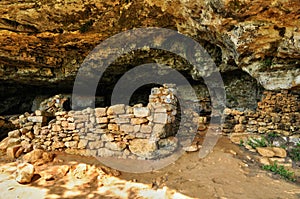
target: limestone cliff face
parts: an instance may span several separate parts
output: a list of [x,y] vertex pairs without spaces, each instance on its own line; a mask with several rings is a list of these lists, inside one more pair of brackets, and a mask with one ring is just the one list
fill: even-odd
[[300,84],[300,71],[299,67],[300,49],[300,14],[299,10],[300,6],[300,2],[295,0],[288,1],[286,0],[268,1],[254,0],[214,0],[198,1],[199,3],[192,1],[173,1],[172,6],[165,1],[158,1],[149,0],[148,2],[153,5],[158,5],[163,9],[180,19],[175,19],[177,29],[181,32],[192,36],[199,39],[203,39],[215,45],[221,49],[221,53],[222,61],[220,66],[222,70],[228,70],[233,67],[237,67],[242,69],[258,80],[266,89],[286,89],[294,87]]
[[[0,8],[0,81],[7,83],[16,83],[45,86],[60,85],[70,86],[82,61],[89,52],[102,41],[122,31],[140,27],[162,27],[177,30],[181,33],[191,37],[203,45],[213,58],[222,73],[235,70],[243,70],[252,76],[266,89],[274,90],[279,89],[290,89],[300,86],[300,1],[296,0],[201,0],[197,1],[181,0],[168,1],[164,0],[137,0],[133,1],[117,0],[93,0],[85,1],[81,0],[39,1],[29,0],[25,1],[9,0],[1,0]],[[198,79],[197,72],[185,66],[185,62],[179,59],[174,67],[180,70],[186,70],[194,79]],[[129,59],[125,57],[114,64],[121,69]],[[173,63],[174,57],[165,56],[162,62]],[[139,64],[141,60],[137,60],[133,65]],[[119,76],[112,71],[112,76]]]

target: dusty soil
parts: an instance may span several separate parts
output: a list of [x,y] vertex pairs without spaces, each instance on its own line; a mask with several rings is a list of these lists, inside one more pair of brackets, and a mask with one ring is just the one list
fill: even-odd
[[[197,152],[187,153],[180,157],[177,161],[162,169],[142,174],[121,172],[121,176],[117,171],[107,169],[107,174],[99,178],[98,173],[93,170],[85,175],[82,179],[73,178],[70,172],[62,178],[47,181],[38,175],[36,175],[32,183],[25,185],[18,184],[14,179],[14,173],[16,169],[17,162],[8,162],[2,155],[0,164],[0,198],[65,198],[190,198],[265,198],[300,198],[300,186],[296,183],[292,183],[271,175],[271,174],[262,170],[253,158],[256,158],[248,152],[231,143],[227,138],[224,137],[219,140],[212,153],[203,159],[199,160]],[[71,169],[80,163],[85,163],[91,165],[95,165],[95,168],[103,168],[100,162],[95,158],[72,155],[68,155],[62,152],[58,153],[55,162],[36,167],[37,172],[51,168],[54,165],[69,165]]]

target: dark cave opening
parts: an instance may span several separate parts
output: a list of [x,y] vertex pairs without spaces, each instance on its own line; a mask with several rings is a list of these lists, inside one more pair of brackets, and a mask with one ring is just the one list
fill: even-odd
[[[211,112],[211,107],[210,94],[202,78],[194,80],[191,73],[192,67],[188,61],[181,57],[172,53],[161,50],[151,49],[150,51],[140,50],[128,53],[119,57],[106,69],[98,83],[97,89],[95,95],[95,107],[103,107],[111,105],[111,97],[115,86],[122,77],[129,71],[137,66],[148,63],[155,63],[167,66],[177,70],[189,83],[195,91],[198,99],[201,115],[209,115]],[[74,82],[72,78],[68,80],[54,83],[44,82],[41,85],[37,82],[32,82],[36,85],[31,85],[12,82],[2,82],[0,85],[0,115],[20,114],[33,111],[33,105],[38,106],[34,103],[38,103],[43,99],[58,94],[64,94],[72,99],[72,94]],[[225,105],[230,108],[239,108],[244,109],[249,108],[256,109],[256,102],[260,99],[262,89],[258,82],[248,74],[240,69],[221,73],[224,82],[227,100]],[[156,83],[148,83],[150,84],[142,85],[135,90],[130,97],[129,105],[141,103],[145,106],[148,102],[148,98],[152,88],[160,85]],[[216,48],[208,52],[213,57],[217,57],[221,56],[220,51]],[[186,92],[183,96],[185,100],[189,100],[189,94]],[[135,79],[141,78],[138,74],[130,81],[136,83]],[[162,78],[165,72],[163,68],[160,71]],[[221,62],[214,60],[218,66]],[[163,82],[167,84],[172,82]],[[87,89],[90,87],[87,84]],[[179,87],[182,85],[176,85]]]

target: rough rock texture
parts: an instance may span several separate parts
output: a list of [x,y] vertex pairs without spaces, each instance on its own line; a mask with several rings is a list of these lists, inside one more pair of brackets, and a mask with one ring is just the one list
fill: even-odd
[[[225,122],[223,126],[223,131],[227,133],[257,133],[261,134],[268,133],[275,133],[287,136],[290,135],[296,135],[300,133],[300,112],[299,114],[300,106],[299,95],[292,92],[284,91],[279,92],[273,91],[265,91],[262,100],[258,104],[256,111],[249,111],[251,110],[242,111],[226,109],[224,112],[225,116]],[[275,145],[279,144],[274,143]]]
[[[141,27],[162,27],[176,30],[195,39],[207,50],[221,71],[244,70],[259,82],[265,89],[288,89],[300,86],[299,68],[300,48],[300,25],[299,16],[300,1],[294,0],[264,0],[222,0],[218,1],[214,0],[191,1],[179,0],[174,1],[158,0],[116,1],[68,1],[64,0],[55,2],[49,1],[27,1],[5,0],[0,2],[0,79],[3,84],[11,83],[15,86],[20,83],[19,88],[23,85],[38,85],[42,87],[71,89],[77,71],[84,58],[95,46],[111,36],[126,30]],[[128,54],[119,58],[110,68],[102,82],[104,86],[109,86],[118,79],[120,75],[135,65],[152,61],[170,65],[190,75],[194,79],[199,79],[202,72],[196,71],[183,59],[165,52],[144,49],[132,54]],[[11,95],[11,100],[20,105],[20,100]]]
[[[8,133],[9,140],[0,142],[0,149],[3,148],[11,159],[18,158],[23,152],[26,153],[22,158],[23,161],[37,165],[41,165],[47,162],[51,162],[54,158],[53,153],[43,151],[60,151],[64,150],[73,153],[84,155],[104,157],[111,156],[123,158],[155,158],[169,155],[179,147],[178,139],[175,139],[178,127],[178,122],[176,118],[178,106],[178,102],[175,96],[176,90],[175,85],[171,84],[164,84],[164,86],[159,88],[153,88],[149,97],[149,102],[146,107],[141,104],[137,104],[132,107],[124,104],[117,104],[112,106],[92,109],[91,107],[82,110],[74,111],[65,111],[59,102],[64,102],[62,95],[57,95],[42,102],[40,108],[43,110],[36,110],[33,114],[26,113],[17,117],[11,122],[19,128]],[[185,116],[187,127],[180,136],[185,141],[190,137],[189,133],[195,134],[196,126],[192,129],[194,121]],[[181,111],[193,110],[181,107]],[[12,142],[15,145],[7,145]]]
[[34,174],[34,172],[35,170],[33,165],[28,163],[22,163],[18,165],[16,175],[16,181],[20,183],[30,183]]

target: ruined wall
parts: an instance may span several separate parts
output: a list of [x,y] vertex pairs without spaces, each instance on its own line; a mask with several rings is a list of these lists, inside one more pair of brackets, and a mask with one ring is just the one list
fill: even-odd
[[[177,98],[175,97],[176,91],[173,85],[167,84],[163,87],[157,88],[153,88],[149,97],[149,103],[144,108],[142,104],[133,105],[133,107],[119,104],[108,107],[98,108],[88,108],[78,111],[63,111],[62,105],[64,100],[58,95],[44,103],[49,108],[43,108],[47,110],[38,110],[34,112],[36,113],[21,115],[13,122],[19,125],[19,129],[9,132],[9,142],[17,144],[15,147],[19,155],[23,152],[27,152],[35,148],[40,148],[48,151],[61,150],[66,150],[70,152],[83,154],[103,157],[108,156],[113,156],[127,158],[149,159],[167,155],[176,149],[177,145],[176,132]],[[169,149],[163,151],[164,146]]]
[[300,99],[299,93],[295,93],[284,90],[279,92],[271,91],[265,91],[262,100],[258,103],[258,107],[256,111],[250,110],[242,112],[237,110],[225,109],[225,122],[223,126],[223,132],[228,133],[260,133],[258,134],[275,133],[285,136],[300,134]]

